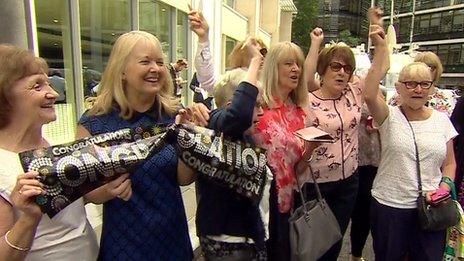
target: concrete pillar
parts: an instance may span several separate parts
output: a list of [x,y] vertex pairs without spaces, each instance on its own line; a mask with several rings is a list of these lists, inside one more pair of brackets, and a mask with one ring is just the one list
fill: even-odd
[[23,1],[15,0],[0,0],[0,6],[3,8],[0,8],[0,43],[7,43],[11,44],[25,48],[28,48],[26,25],[24,3]]

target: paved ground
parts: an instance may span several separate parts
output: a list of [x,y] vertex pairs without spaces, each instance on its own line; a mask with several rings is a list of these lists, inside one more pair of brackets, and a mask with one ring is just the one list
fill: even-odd
[[[198,238],[196,237],[195,220],[196,205],[195,188],[193,184],[192,185],[181,188],[183,198],[188,222],[190,238],[191,240],[193,249],[197,249],[199,246]],[[101,206],[88,205],[86,206],[89,219],[94,228],[97,233],[97,236],[100,237],[101,229]],[[338,259],[340,261],[346,261],[350,260],[350,249],[349,230],[348,230],[343,240],[343,245],[341,253]],[[365,260],[370,261],[374,261],[374,256],[372,246],[372,240],[370,236],[369,237],[363,253]],[[197,258],[194,260],[202,260],[201,258]]]
[[[198,247],[198,239],[195,233],[195,213],[196,209],[195,190],[194,185],[190,185],[182,188],[182,193],[184,200],[185,206],[189,227],[190,232],[190,236],[194,250]],[[342,250],[338,259],[340,261],[346,261],[350,260],[350,249],[349,230],[348,230],[343,240],[343,245]],[[374,261],[374,255],[372,247],[372,240],[369,235],[366,245],[364,249],[363,256],[367,261]],[[203,258],[196,258],[195,261],[201,261]]]

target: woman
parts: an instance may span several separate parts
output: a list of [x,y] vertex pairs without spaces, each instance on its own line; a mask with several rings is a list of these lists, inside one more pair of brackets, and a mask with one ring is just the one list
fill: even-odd
[[[430,95],[426,104],[427,106],[439,111],[447,113],[448,116],[450,116],[456,103],[456,95],[452,91],[448,90],[441,90],[437,88],[434,88],[434,92]],[[434,86],[437,86],[443,72],[443,67],[439,57],[435,53],[428,51],[424,52],[418,53],[414,59],[414,62],[423,62],[429,67],[432,72],[432,78]],[[401,97],[396,93],[389,101],[389,105],[396,106],[401,105]]]
[[20,162],[17,153],[28,150],[46,147],[51,145],[42,137],[42,126],[57,119],[53,106],[59,94],[50,86],[46,73],[48,69],[46,62],[29,51],[14,46],[0,45],[0,156],[2,163],[0,167],[0,233],[2,237],[0,245],[0,260],[87,260],[91,261],[97,258],[98,247],[95,234],[86,217],[83,198],[74,202],[59,213],[52,219],[42,213],[40,208],[35,202],[35,196],[45,193],[44,186],[37,180],[38,172],[32,172],[24,173]]
[[253,138],[257,144],[267,150],[267,159],[274,175],[270,192],[270,202],[269,239],[267,243],[268,260],[290,260],[290,255],[288,218],[293,207],[294,189],[296,189],[296,175],[294,170],[296,163],[302,159],[304,148],[302,141],[293,135],[294,131],[304,128],[306,114],[303,108],[307,107],[307,98],[306,81],[304,71],[304,57],[300,48],[291,42],[281,42],[272,47],[268,54],[263,66],[262,77],[264,112],[256,127],[256,132]]
[[369,112],[366,103],[362,107],[360,124],[358,129],[359,141],[358,166],[359,186],[355,204],[353,210],[351,217],[350,239],[351,251],[351,261],[362,261],[362,254],[363,250],[370,231],[370,206],[372,198],[371,193],[372,186],[377,170],[380,159],[380,140],[378,130],[374,128],[372,118]]
[[[214,68],[213,59],[211,54],[209,38],[209,25],[201,12],[192,10],[189,13],[189,21],[191,30],[198,36],[198,45],[194,63],[195,68],[197,71],[197,78],[201,85],[201,88],[205,90],[212,95],[214,92],[214,87],[218,80]],[[259,43],[261,53],[265,58],[267,51],[267,47],[261,39],[254,37],[249,37],[244,41],[238,42],[228,57],[229,63],[227,70],[241,69],[246,71],[250,64],[253,55],[246,46],[249,42],[255,41]]]
[[[358,146],[358,130],[361,116],[363,81],[353,75],[355,64],[354,54],[348,46],[340,44],[335,44],[322,50],[316,55],[318,47],[323,41],[323,29],[317,28],[311,32],[312,43],[306,60],[306,64],[313,63],[317,65],[308,66],[308,72],[312,80],[308,81],[308,88],[313,90],[309,95],[308,125],[317,127],[330,134],[337,140],[333,143],[323,143],[314,151],[311,165],[322,194],[338,221],[342,234],[346,231],[355,202],[358,188],[357,162]],[[343,242],[340,240],[319,259],[322,260],[337,260]],[[309,189],[306,189],[308,201],[316,197],[311,176],[307,170],[302,177],[303,182],[307,182]],[[321,77],[320,84],[313,80],[316,70]]]
[[[108,193],[104,190],[94,191],[92,198],[104,203],[103,212],[103,226],[99,257],[100,260],[122,259],[127,260],[192,260],[192,253],[185,213],[179,186],[191,183],[194,177],[192,171],[177,159],[173,146],[167,146],[143,163],[129,175],[133,189],[132,197],[126,203],[118,199],[108,200]],[[145,126],[153,124],[172,123],[180,107],[179,101],[172,96],[173,85],[165,64],[161,44],[156,37],[146,32],[132,31],[119,37],[115,43],[101,81],[101,89],[91,109],[80,119],[77,133],[80,138],[130,127]]]
[[388,106],[384,100],[378,98],[379,82],[385,75],[388,69],[389,60],[382,28],[373,24],[370,29],[370,37],[376,49],[373,64],[381,64],[381,70],[375,71],[366,77],[366,88],[363,95],[374,120],[379,126],[381,142],[381,159],[378,171],[372,188],[371,222],[374,250],[377,260],[404,260],[406,256],[411,260],[441,260],[443,256],[445,239],[445,230],[431,232],[422,230],[419,225],[417,213],[418,183],[416,165],[416,153],[414,141],[418,146],[422,185],[428,199],[433,192],[439,189],[449,191],[450,187],[445,183],[454,180],[456,166],[453,147],[453,139],[457,134],[449,119],[446,115],[426,106],[427,98],[433,91],[433,77],[430,69],[426,64],[415,62],[408,65],[403,68],[395,85],[397,92],[401,95],[402,102],[401,106]]

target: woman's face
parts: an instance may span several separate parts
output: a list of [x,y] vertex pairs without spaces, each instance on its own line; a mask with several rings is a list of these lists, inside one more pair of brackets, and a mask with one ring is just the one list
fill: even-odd
[[166,68],[164,64],[164,59],[162,51],[156,45],[143,41],[139,41],[134,47],[128,58],[127,64],[123,74],[123,79],[126,95],[145,96],[155,96],[161,89],[166,80]]
[[433,88],[432,76],[425,71],[424,72],[422,77],[418,74],[414,75],[407,75],[402,79],[398,81],[395,85],[397,91],[400,95],[402,104],[410,107],[411,109],[416,110],[421,108],[427,103],[428,97],[433,92]]
[[28,118],[31,122],[42,125],[56,120],[56,116],[54,106],[54,104],[59,94],[49,85],[47,74],[34,74],[20,79],[14,83],[8,98],[12,107],[12,113],[13,121],[18,115],[21,119]]
[[279,88],[285,89],[286,90],[290,92],[291,91],[296,89],[298,85],[301,75],[301,69],[296,58],[290,57],[291,58],[286,58],[282,60],[282,61],[278,63],[278,80]]
[[324,75],[322,77],[323,85],[322,87],[327,89],[336,94],[341,93],[346,87],[349,81],[350,76],[354,69],[343,60],[335,57],[331,59],[331,60],[325,71]]

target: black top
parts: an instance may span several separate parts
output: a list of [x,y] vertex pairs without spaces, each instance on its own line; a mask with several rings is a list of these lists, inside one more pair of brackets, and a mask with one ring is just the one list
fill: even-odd
[[[227,188],[218,185],[199,175],[196,184],[198,205],[196,219],[197,231],[198,235],[203,236],[211,235],[216,236],[223,234],[233,236],[251,238],[258,244],[264,244],[264,227],[262,223],[259,211],[259,206],[253,203],[248,199],[235,193]],[[255,106],[258,93],[258,89],[250,83],[245,82],[241,82],[235,92],[231,104],[224,108],[220,108],[211,112],[208,128],[221,132],[235,140],[245,140],[243,132],[252,126],[253,111]]]

